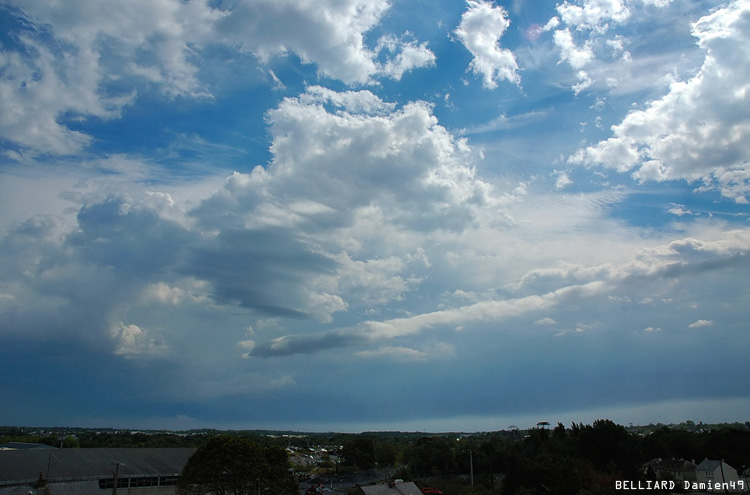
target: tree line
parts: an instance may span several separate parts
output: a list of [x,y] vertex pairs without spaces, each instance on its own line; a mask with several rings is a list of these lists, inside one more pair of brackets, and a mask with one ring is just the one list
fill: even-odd
[[504,495],[551,494],[563,495],[612,493],[615,480],[644,480],[643,463],[655,458],[680,458],[699,462],[705,458],[721,459],[739,471],[750,465],[750,424],[713,427],[691,423],[678,426],[657,426],[645,428],[626,428],[609,420],[597,420],[591,425],[573,424],[568,427],[561,425],[471,434],[437,434],[389,432],[369,432],[360,434],[316,433],[290,435],[256,431],[224,432],[210,430],[179,433],[71,430],[34,434],[20,429],[0,428],[0,444],[11,441],[39,442],[59,447],[204,447],[217,437],[238,439],[277,453],[287,448],[302,450],[316,446],[326,446],[325,474],[331,475],[376,468],[394,478],[417,481],[419,485],[439,487],[445,495],[472,493],[500,493]]
[[[417,480],[439,488],[447,495],[471,492],[499,493],[502,485],[502,495],[553,494],[563,495],[613,493],[616,480],[645,481],[647,476],[642,469],[643,464],[654,458],[680,458],[700,463],[704,458],[721,459],[739,471],[750,466],[750,428],[743,426],[692,431],[665,426],[650,429],[648,434],[637,434],[609,420],[597,420],[592,425],[573,424],[569,427],[559,424],[553,428],[539,427],[521,431],[487,433],[468,436],[446,435],[432,435],[413,438],[408,443],[376,436],[363,436],[345,443],[343,451],[343,463],[362,469],[387,466],[397,468],[395,477]],[[472,471],[475,485],[471,488],[469,475]]]

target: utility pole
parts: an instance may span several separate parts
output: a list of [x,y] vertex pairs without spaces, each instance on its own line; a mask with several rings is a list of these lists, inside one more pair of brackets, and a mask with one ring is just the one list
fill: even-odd
[[470,448],[469,453],[470,451],[470,477],[472,489],[474,486],[474,480],[473,461],[473,452]]
[[114,481],[112,495],[116,495],[117,491],[118,480],[119,476],[119,472],[121,463],[117,463],[114,475]]
[[495,478],[493,470],[493,462],[494,446],[492,442],[492,438],[490,438],[490,459],[489,465],[490,469],[491,489],[491,490],[493,494],[494,495],[495,489]]
[[52,452],[50,452],[49,455],[47,471],[46,476],[46,480],[49,481],[49,476],[51,464],[52,456]]

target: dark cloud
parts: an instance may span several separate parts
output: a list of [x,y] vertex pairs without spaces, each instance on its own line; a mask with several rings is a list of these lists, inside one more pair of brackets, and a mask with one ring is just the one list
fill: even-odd
[[67,237],[67,245],[74,249],[83,263],[91,263],[121,271],[123,279],[131,277],[149,279],[154,279],[166,275],[170,267],[180,264],[184,257],[184,253],[189,244],[190,234],[181,227],[158,216],[157,212],[138,204],[132,205],[125,199],[112,197],[101,202],[83,206],[78,213],[77,220],[78,230]]
[[189,259],[181,271],[212,283],[214,298],[220,303],[235,304],[277,316],[298,317],[307,316],[309,303],[305,298],[304,279],[316,273],[331,273],[335,268],[335,262],[328,256],[315,252],[292,231],[278,228],[247,230],[228,229],[221,232],[208,243],[203,242],[191,252]]
[[368,342],[366,335],[352,328],[342,328],[319,333],[288,335],[271,341],[258,344],[251,350],[250,356],[263,357],[276,357],[303,354],[308,355],[328,350],[341,349],[353,346],[362,346]]

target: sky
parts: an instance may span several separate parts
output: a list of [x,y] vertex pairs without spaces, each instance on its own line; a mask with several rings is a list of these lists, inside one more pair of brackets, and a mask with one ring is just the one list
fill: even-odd
[[486,431],[607,418],[622,424],[747,421],[750,397],[750,0],[507,0],[158,0],[98,1],[0,0],[0,424],[183,429],[199,428],[328,431]]

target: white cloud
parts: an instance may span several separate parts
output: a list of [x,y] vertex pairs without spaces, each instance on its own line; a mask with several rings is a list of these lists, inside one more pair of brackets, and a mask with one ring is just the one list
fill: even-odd
[[140,357],[159,356],[168,352],[168,348],[162,340],[158,338],[150,336],[148,331],[134,324],[126,324],[119,322],[110,328],[110,334],[116,344],[115,354],[122,355],[128,357]]
[[[659,57],[651,53],[640,53],[635,57],[627,48],[630,44],[625,28],[647,16],[654,15],[649,7],[665,8],[671,1],[611,0],[580,0],[573,2],[566,1],[557,5],[558,17],[552,17],[542,31],[554,30],[553,40],[560,54],[560,61],[568,63],[578,81],[570,86],[576,94],[593,87],[608,91],[626,92],[653,86],[661,86],[670,66],[676,71],[680,58],[672,54],[665,55],[663,60],[654,60]],[[564,28],[557,28],[564,24]]]
[[559,26],[561,21],[557,16],[550,18],[550,20],[542,27],[542,31],[546,32],[549,31],[553,30]]
[[414,69],[434,66],[436,62],[436,57],[427,47],[427,42],[419,44],[415,41],[402,41],[391,35],[382,37],[378,44],[379,51],[386,50],[395,56],[379,67],[378,72],[394,80],[399,81],[405,73]]
[[265,357],[311,352],[338,347],[371,345],[375,342],[396,339],[418,334],[427,329],[446,326],[461,330],[464,325],[490,321],[497,322],[542,310],[552,309],[560,305],[607,292],[607,284],[597,281],[586,284],[562,287],[549,293],[505,300],[486,300],[460,307],[419,314],[411,316],[380,321],[371,320],[363,322],[355,327],[340,328],[323,332],[284,336],[254,348],[252,354]]
[[137,1],[108,5],[79,0],[58,4],[32,0],[15,3],[20,17],[34,28],[24,30],[17,43],[4,48],[2,59],[5,75],[0,84],[0,94],[5,102],[14,102],[0,118],[0,133],[32,153],[76,154],[90,143],[91,137],[82,132],[70,130],[60,116],[70,115],[81,120],[96,117],[106,119],[119,118],[123,107],[131,103],[137,94],[133,85],[126,84],[127,89],[112,94],[106,87],[114,81],[134,76],[157,84],[168,96],[206,97],[208,93],[198,80],[198,68],[189,61],[194,54],[190,46],[204,42],[213,22],[223,14],[201,2],[180,2],[173,0]]
[[557,176],[555,183],[556,189],[560,190],[572,184],[573,182],[565,171],[554,171]]
[[587,65],[594,57],[590,43],[588,43],[582,47],[576,46],[571,33],[568,29],[555,31],[554,36],[554,41],[561,52],[561,59],[568,62],[573,69],[581,69]]
[[557,9],[563,22],[578,29],[586,29],[601,32],[606,31],[609,27],[609,22],[621,23],[627,20],[630,16],[630,11],[624,1],[620,0],[583,0],[581,5],[572,4],[566,1],[558,5]]
[[664,7],[668,5],[673,1],[671,0],[640,0],[646,5],[652,5],[658,7]]
[[[461,140],[457,140],[441,126],[431,112],[431,106],[423,102],[412,102],[397,110],[368,91],[337,93],[312,86],[302,97],[284,99],[277,108],[268,112],[273,140],[271,151],[275,154],[274,165],[267,171],[257,169],[247,180],[269,188],[268,192],[281,199],[281,193],[299,198],[311,198],[331,208],[332,216],[323,215],[318,221],[341,221],[353,214],[382,213],[388,221],[428,230],[436,228],[462,228],[471,222],[474,207],[488,200],[488,185],[476,177],[476,172],[471,166],[471,153]],[[330,113],[324,105],[331,103],[339,108]]]
[[698,74],[687,80],[673,83],[668,94],[662,98],[651,102],[645,108],[630,112],[621,123],[612,127],[613,137],[581,150],[570,157],[569,162],[590,165],[599,164],[622,172],[633,171],[634,178],[645,181],[685,180],[698,183],[701,189],[715,189],[740,202],[745,201],[750,191],[750,174],[747,159],[750,154],[750,114],[745,103],[750,73],[750,1],[737,1],[702,18],[693,25],[693,33],[706,53],[705,60]]
[[393,300],[399,299],[418,281],[405,279],[402,275],[407,267],[405,260],[400,257],[393,256],[383,259],[353,260],[348,253],[343,253],[337,257],[340,268],[340,272],[337,285],[339,290],[347,294],[349,299],[355,299],[359,304],[374,305],[381,305]]
[[624,62],[629,62],[632,58],[630,52],[625,49],[627,42],[627,40],[623,37],[619,35],[614,39],[606,40],[606,44],[612,49],[614,57],[618,58]]
[[467,49],[472,53],[473,57],[470,67],[474,73],[483,76],[483,86],[489,89],[497,88],[499,82],[506,80],[515,84],[520,84],[520,77],[515,57],[511,51],[500,47],[499,40],[510,25],[505,9],[500,6],[495,7],[492,2],[467,0],[468,8],[462,16],[460,24],[455,33]]
[[673,204],[672,208],[668,208],[668,212],[674,215],[680,216],[689,215],[693,215],[693,212],[689,210],[685,209],[684,205]]
[[534,322],[535,324],[544,326],[548,326],[556,324],[557,322],[553,319],[549,317],[546,317],[541,319]]
[[[529,108],[520,111],[499,94],[503,109],[482,108],[482,117],[466,114],[467,88],[373,85],[370,91],[336,91],[315,84],[290,97],[300,81],[296,56],[285,67],[278,58],[302,49],[321,75],[367,85],[379,77],[405,78],[408,71],[435,63],[426,43],[381,32],[386,4],[376,13],[361,2],[339,0],[335,19],[314,18],[314,7],[297,1],[236,3],[234,10],[212,10],[207,3],[158,0],[142,15],[161,14],[130,28],[90,22],[102,15],[98,7],[78,17],[31,0],[29,8],[47,12],[49,22],[30,19],[28,25],[43,30],[48,53],[32,52],[36,34],[1,53],[16,78],[47,62],[54,74],[32,83],[50,84],[50,96],[69,83],[64,57],[82,66],[79,100],[61,98],[35,110],[51,139],[38,145],[54,153],[70,153],[87,145],[88,135],[65,149],[66,122],[95,114],[116,119],[134,89],[164,98],[210,98],[206,81],[202,57],[217,54],[258,70],[254,56],[235,52],[238,47],[271,63],[257,71],[265,84],[289,83],[283,94],[267,89],[266,138],[244,126],[231,127],[238,140],[253,140],[252,146],[233,145],[260,166],[228,174],[183,181],[181,160],[157,170],[158,157],[127,155],[56,159],[56,168],[23,149],[10,152],[20,163],[3,169],[0,184],[0,321],[4,355],[16,360],[13,346],[60,347],[57,355],[83,356],[74,371],[56,367],[66,378],[95,368],[86,361],[116,363],[118,376],[132,377],[145,401],[179,397],[180,406],[208,412],[212,401],[239,413],[276,415],[285,421],[289,396],[316,398],[305,403],[329,414],[331,399],[366,405],[382,398],[357,385],[377,371],[377,384],[395,404],[418,386],[426,399],[456,394],[455,408],[478,392],[461,386],[491,375],[508,394],[487,412],[543,396],[578,373],[598,387],[596,376],[616,377],[630,351],[644,344],[664,345],[687,362],[706,332],[684,332],[688,324],[738,332],[746,318],[749,231],[716,216],[686,214],[695,206],[672,204],[655,209],[681,216],[660,229],[637,228],[620,214],[632,204],[627,189],[569,193],[572,173],[558,161],[544,170],[517,164],[511,148],[491,149],[497,130],[506,138],[568,128],[577,136],[576,122],[599,122],[579,115],[556,122],[563,110],[600,111],[603,121],[622,110],[617,95],[578,98],[537,100],[538,82],[557,93],[560,82],[546,76],[573,69],[564,85],[599,89],[606,67],[602,55],[621,62],[627,49],[638,53],[639,43],[618,37],[615,2],[579,2],[578,18],[568,11],[567,25],[548,23],[548,30],[558,29],[559,46],[537,24],[528,45],[546,51],[544,74],[530,83]],[[507,14],[488,2],[470,2],[465,17],[484,11],[470,37],[485,49],[487,67],[472,66],[487,85],[521,80],[512,54],[499,48],[508,33]],[[174,139],[205,168],[231,160],[225,148],[200,141],[199,130],[184,130]],[[241,30],[243,24],[285,17],[295,31],[274,40],[263,31]],[[528,396],[528,384],[513,385],[500,368],[529,370],[541,393]],[[444,119],[422,95],[441,99],[449,88],[455,103]],[[605,178],[578,170],[575,185],[582,190],[600,187]],[[601,152],[632,173],[626,146]],[[641,171],[663,181],[672,172],[653,158]],[[730,52],[706,34],[705,49],[718,60]],[[126,88],[123,99],[100,107],[110,87]],[[741,181],[743,170],[728,168],[721,182]],[[445,125],[473,121],[476,127],[452,133]],[[270,155],[255,153],[260,139],[270,141]],[[612,356],[609,360],[582,358],[570,369],[571,356]],[[402,383],[405,369],[415,370],[413,385]],[[25,45],[32,58],[11,60]],[[622,3],[636,20],[637,1]],[[394,90],[407,104],[379,95]],[[130,142],[113,137],[112,146],[126,148]],[[327,14],[335,3],[324,1],[318,11]],[[194,33],[185,27],[207,15]],[[728,20],[727,40],[739,39]],[[441,46],[441,50],[464,50],[456,43]],[[498,23],[493,33],[483,31],[489,21]],[[114,377],[104,367],[99,383]],[[545,353],[546,365],[540,369],[536,357]],[[306,408],[311,424],[321,416]],[[644,370],[657,362],[644,355]],[[260,123],[260,113],[241,118]],[[176,100],[180,111],[194,104]],[[566,55],[558,67],[556,48]],[[162,152],[180,156],[170,144]],[[338,384],[332,393],[328,375]]]
[[[338,79],[348,84],[369,84],[376,77],[384,76],[399,80],[404,73],[415,68],[428,67],[434,64],[436,58],[424,43],[400,40],[391,35],[382,36],[378,48],[369,48],[365,42],[365,34],[378,24],[390,6],[387,0],[326,0],[312,3],[287,0],[240,1],[232,8],[231,12],[218,23],[218,29],[230,43],[241,43],[243,50],[250,52],[265,62],[276,56],[282,56],[289,52],[294,52],[306,63],[316,63],[319,75]],[[382,64],[376,61],[379,51],[385,48],[396,56]]]
[[305,63],[316,63],[320,74],[339,79],[347,83],[366,84],[377,70],[374,54],[365,44],[364,34],[377,24],[389,6],[386,0],[366,1],[358,0],[307,2],[262,0],[237,2],[233,7],[231,13],[219,23],[218,29],[230,42],[242,44],[242,49],[252,53],[265,62],[276,56],[294,51]]
[[603,293],[609,289],[604,283],[597,281],[588,284],[562,287],[546,294],[529,296],[516,299],[482,301],[467,306],[379,322],[371,321],[363,324],[367,329],[367,335],[372,338],[391,338],[420,332],[425,328],[440,325],[462,325],[468,322],[485,321],[491,320],[496,321],[533,311],[537,311],[554,307],[566,301],[589,295]]
[[20,53],[7,50],[0,59],[0,63],[4,76],[0,82],[0,97],[3,101],[4,110],[0,115],[0,134],[6,138],[17,143],[24,149],[63,155],[76,153],[90,143],[91,138],[83,132],[72,130],[58,121],[58,117],[65,112],[108,119],[118,117],[122,108],[132,100],[132,94],[101,98],[96,95],[101,79],[100,71],[96,67],[97,57],[94,53],[69,49],[63,45],[57,53],[29,35],[21,38],[23,45],[36,57],[22,57]]
[[712,326],[714,325],[714,321],[709,320],[700,319],[688,325],[688,328],[699,328],[703,327]]
[[[367,91],[335,92],[315,85],[297,98],[286,98],[268,114],[274,159],[267,170],[259,167],[249,174],[234,173],[214,195],[191,212],[189,224],[211,233],[192,256],[192,263],[198,268],[187,273],[206,282],[211,289],[211,297],[219,304],[235,303],[257,309],[310,316],[322,322],[330,321],[332,315],[354,306],[377,306],[400,300],[422,281],[420,273],[432,266],[421,236],[436,232],[461,232],[477,221],[480,210],[494,203],[491,186],[478,178],[472,165],[472,150],[437,123],[429,105],[419,101],[397,108]],[[263,289],[247,286],[246,277],[248,271]],[[286,265],[277,262],[283,258],[290,260]]]
[[[377,25],[389,6],[387,0],[328,0],[312,3],[270,0],[236,2],[227,10],[214,7],[208,1],[143,0],[107,5],[87,0],[74,0],[61,4],[30,0],[15,1],[14,22],[33,27],[19,30],[18,43],[2,47],[0,63],[4,76],[0,84],[0,96],[5,103],[5,110],[0,116],[0,135],[16,143],[27,153],[78,154],[91,143],[91,135],[70,128],[65,119],[119,118],[124,107],[133,103],[138,94],[154,86],[168,98],[213,98],[206,74],[201,74],[201,59],[206,48],[222,45],[253,54],[263,62],[294,51],[305,64],[316,64],[319,75],[341,80],[348,84],[370,84],[381,76],[399,80],[407,71],[435,65],[435,57],[425,43],[384,34],[377,49],[366,47],[364,35]],[[388,54],[384,62],[378,61],[379,53],[385,50]],[[277,87],[284,86],[270,71]]]
[[180,281],[182,286],[176,285],[171,285],[162,281],[150,284],[144,289],[142,296],[142,304],[156,303],[174,306],[178,306],[185,303],[196,304],[210,304],[211,302],[207,294],[207,287],[205,282],[192,279],[190,280]]
[[417,349],[399,346],[386,346],[371,350],[360,351],[355,354],[363,358],[384,358],[399,361],[409,362],[422,361],[429,361],[437,359],[442,359],[453,354],[454,350],[452,345],[444,343],[439,344],[423,349]]

